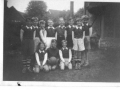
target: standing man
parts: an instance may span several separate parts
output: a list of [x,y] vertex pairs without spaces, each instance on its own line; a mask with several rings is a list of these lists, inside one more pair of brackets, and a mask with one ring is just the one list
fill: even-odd
[[[73,44],[74,55],[74,59],[76,64],[75,67],[77,69],[81,69],[81,65],[83,65],[83,59],[85,47],[84,46],[84,41],[85,33],[82,27],[82,25],[81,18],[77,18],[76,22],[77,24],[74,30],[73,35],[73,42],[74,46]],[[81,57],[80,58],[80,56],[81,56]]]
[[48,27],[46,29],[47,34],[46,37],[46,42],[47,48],[50,48],[51,43],[52,39],[55,39],[55,34],[56,32],[54,27],[53,26],[54,23],[53,20],[49,19],[48,22]]
[[64,26],[65,22],[63,18],[59,18],[59,25],[56,29],[56,34],[57,44],[57,48],[60,49],[62,48],[62,40],[65,40],[66,38],[66,32],[65,34],[66,27]]
[[73,46],[73,39],[72,41],[73,37],[73,31],[75,27],[74,25],[74,21],[73,18],[70,18],[69,20],[69,24],[66,28],[66,34],[67,38],[66,36],[67,43],[67,47],[71,48],[72,50]]
[[33,21],[33,25],[32,26],[35,31],[35,35],[34,44],[34,52],[36,52],[37,47],[40,42],[40,28],[38,26],[38,18],[37,17],[33,17],[32,20]]
[[41,40],[45,45],[46,47],[46,37],[47,33],[45,29],[45,21],[44,20],[40,20],[39,22],[40,28],[40,34]]
[[85,55],[84,66],[87,66],[89,63],[88,56],[88,52],[91,48],[90,43],[90,37],[92,34],[92,29],[91,25],[88,24],[89,17],[87,15],[83,15],[82,18],[83,23],[82,24],[83,29],[85,32],[85,36],[84,41],[85,49],[84,53]]
[[20,38],[22,43],[22,47],[23,61],[22,59],[23,63],[23,68],[22,72],[25,73],[26,71],[27,70],[31,72],[31,68],[30,65],[32,57],[34,53],[34,44],[35,32],[31,24],[32,24],[31,20],[32,19],[28,18],[26,20],[26,25],[22,27],[22,29],[20,31]]

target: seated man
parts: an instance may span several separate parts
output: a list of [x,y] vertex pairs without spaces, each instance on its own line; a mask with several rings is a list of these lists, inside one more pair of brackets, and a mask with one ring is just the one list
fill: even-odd
[[52,70],[56,69],[57,66],[59,62],[59,51],[57,47],[56,48],[57,44],[55,39],[54,38],[51,42],[51,44],[50,48],[47,49],[48,59],[48,63],[50,71],[52,68]]
[[49,68],[47,64],[46,65],[47,59],[47,54],[45,50],[45,44],[41,42],[41,43],[38,44],[39,49],[35,52],[35,56],[36,62],[34,66],[33,70],[35,73],[39,73],[41,69],[42,70],[49,71]]
[[72,54],[71,49],[67,48],[67,41],[66,40],[62,40],[62,47],[60,51],[59,49],[60,61],[61,59],[60,64],[60,69],[63,70],[65,69],[65,66],[69,68],[67,69],[72,69],[72,62],[71,64]]

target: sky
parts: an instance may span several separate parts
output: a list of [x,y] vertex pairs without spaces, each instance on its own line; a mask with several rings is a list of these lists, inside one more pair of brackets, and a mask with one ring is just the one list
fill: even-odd
[[[46,2],[48,9],[49,11],[49,9],[60,10],[69,10],[70,8],[70,2],[71,0],[42,0]],[[8,0],[8,5],[7,3],[8,7],[14,6],[18,11],[24,12],[25,11],[27,6],[29,2],[30,1],[32,0]],[[71,1],[74,1],[74,12],[77,12],[79,9],[80,8],[84,7],[84,0],[73,0]]]

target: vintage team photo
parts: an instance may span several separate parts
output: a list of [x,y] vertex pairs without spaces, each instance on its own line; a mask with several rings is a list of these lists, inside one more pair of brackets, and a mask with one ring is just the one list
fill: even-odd
[[120,22],[120,2],[85,2],[85,0],[72,0],[74,1],[66,0],[4,0],[4,19],[3,42],[4,40],[3,47],[4,45],[3,52],[3,81],[43,81],[74,82],[120,82]]

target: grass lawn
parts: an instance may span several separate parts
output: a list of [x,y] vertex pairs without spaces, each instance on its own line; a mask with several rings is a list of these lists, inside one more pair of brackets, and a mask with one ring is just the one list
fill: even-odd
[[47,72],[40,72],[39,74],[31,73],[22,74],[21,72],[22,68],[21,55],[22,54],[13,52],[11,54],[9,53],[4,54],[4,67],[3,80],[6,81],[63,81],[84,82],[120,82],[120,49],[101,49],[97,50],[91,50],[89,53],[89,62],[90,62],[89,66],[85,67],[81,67],[83,68],[80,70],[74,70],[76,69],[71,70],[65,69],[67,70],[61,71],[59,68],[53,71]]

